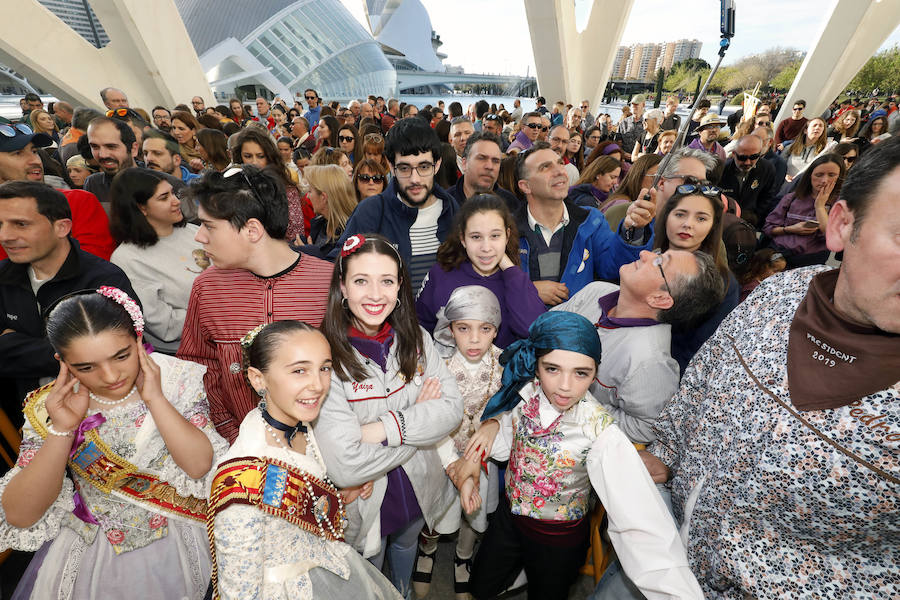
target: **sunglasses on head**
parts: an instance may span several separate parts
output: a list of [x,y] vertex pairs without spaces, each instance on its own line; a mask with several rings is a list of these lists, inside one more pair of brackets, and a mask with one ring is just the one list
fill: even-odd
[[711,185],[688,183],[677,186],[676,193],[680,195],[685,195],[698,194],[711,198],[718,198],[721,192],[719,188]]
[[375,133],[371,133],[364,136],[364,140],[369,141],[381,142],[383,141],[383,137],[379,134]]
[[375,175],[361,174],[357,174],[357,179],[366,183],[372,182],[379,183],[385,181],[385,175]]
[[33,132],[30,127],[24,124],[5,124],[0,126],[0,134],[10,138],[15,137],[20,134],[31,135]]
[[492,121],[500,121],[501,119],[498,115],[492,114],[486,114],[483,118],[483,120]]
[[745,161],[756,160],[762,155],[759,153],[755,153],[750,155],[736,154],[734,155],[737,161]]
[[355,141],[355,138],[352,136],[338,136],[339,141],[342,142],[347,142],[347,143]]
[[228,179],[240,175],[241,179],[247,186],[252,195],[255,197],[258,202],[262,203],[262,200],[255,186],[244,171],[242,165],[236,165],[223,172],[223,179]]

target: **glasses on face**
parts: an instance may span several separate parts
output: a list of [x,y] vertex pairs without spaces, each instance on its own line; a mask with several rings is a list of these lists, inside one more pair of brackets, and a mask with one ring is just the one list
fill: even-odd
[[435,163],[421,163],[414,167],[412,165],[404,164],[395,165],[394,170],[396,175],[401,178],[407,178],[411,176],[413,168],[419,176],[424,177],[432,175],[434,173]]
[[0,125],[0,133],[6,137],[16,137],[19,133],[27,135],[31,135],[33,132],[30,127],[24,124],[11,124],[7,125]]
[[582,110],[586,110],[588,109],[588,105],[582,105],[581,108]]
[[716,186],[700,184],[687,183],[681,185],[676,188],[676,193],[682,195],[699,194],[711,198],[718,198],[721,192]]
[[857,160],[858,156],[854,155],[845,155],[843,158],[846,163],[851,164]]
[[382,175],[357,174],[357,180],[367,183],[373,182],[377,183],[381,183],[385,181],[385,177],[386,176]]
[[803,109],[803,107],[793,107],[792,111],[802,111]]
[[235,166],[226,170],[223,174],[223,179],[228,179],[235,176],[240,175],[241,179],[247,186],[252,195],[256,198],[256,200],[262,204],[262,199],[252,181],[249,179],[241,166]]
[[355,138],[352,136],[340,136],[339,134],[338,138],[340,142],[343,142],[350,143],[355,141]]
[[736,154],[735,155],[736,160],[743,162],[756,160],[762,155],[759,153],[755,153],[750,155]]
[[658,248],[653,251],[657,256],[653,261],[653,265],[657,266],[663,279],[665,287],[667,292],[671,293],[670,287],[668,283],[662,266],[663,258],[661,249]]
[[542,129],[546,131],[548,129],[546,128],[542,128],[542,125],[539,123],[529,123],[524,126],[534,130]]
[[569,140],[554,136],[550,138],[550,142],[553,143],[564,144],[568,144]]
[[304,98],[308,101],[313,101],[317,98],[314,96],[308,96],[308,95]]

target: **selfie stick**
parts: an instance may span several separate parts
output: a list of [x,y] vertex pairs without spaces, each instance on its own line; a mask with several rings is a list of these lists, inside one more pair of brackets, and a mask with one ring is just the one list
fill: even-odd
[[[730,39],[734,36],[735,16],[736,5],[734,0],[721,0],[720,17],[720,28],[721,34],[720,47],[718,53],[718,59],[697,96],[687,119],[683,121],[672,147],[664,157],[658,168],[657,172],[651,185],[651,189],[656,188],[661,177],[665,171],[675,150],[683,144],[687,133],[687,129],[697,109],[700,102],[705,96],[711,81],[719,68],[726,52],[730,45]],[[633,238],[635,228],[629,227],[624,232],[626,240]],[[650,201],[649,192],[642,199]]]

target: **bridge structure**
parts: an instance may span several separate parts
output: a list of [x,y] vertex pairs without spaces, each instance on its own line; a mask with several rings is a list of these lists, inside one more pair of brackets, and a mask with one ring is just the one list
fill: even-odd
[[501,75],[467,73],[445,72],[434,72],[415,70],[403,70],[397,69],[397,75],[398,87],[401,93],[412,88],[431,85],[482,84],[503,86],[512,95],[522,95],[531,88],[536,90],[537,82],[535,77],[528,77]]

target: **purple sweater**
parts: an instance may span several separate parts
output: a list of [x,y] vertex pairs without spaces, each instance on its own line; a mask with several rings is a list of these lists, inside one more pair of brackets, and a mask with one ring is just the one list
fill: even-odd
[[782,234],[777,236],[772,233],[776,227],[786,227],[798,223],[816,219],[815,200],[814,196],[796,197],[794,191],[785,195],[776,207],[767,217],[762,231],[771,237],[778,247],[792,254],[799,255],[820,252],[827,250],[825,235],[817,229],[812,235]]
[[522,268],[512,267],[499,271],[487,277],[482,276],[476,273],[470,262],[465,260],[458,268],[447,272],[438,264],[433,265],[424,282],[416,302],[416,311],[421,325],[429,331],[433,333],[437,320],[436,314],[447,302],[454,288],[469,285],[480,285],[492,291],[498,299],[501,309],[501,324],[494,344],[500,348],[505,348],[516,340],[527,338],[529,325],[546,309],[537,292],[536,288]]

